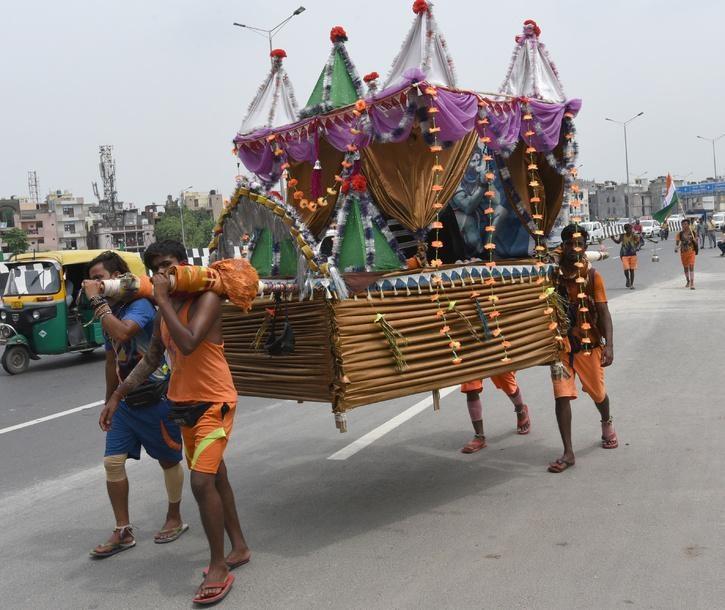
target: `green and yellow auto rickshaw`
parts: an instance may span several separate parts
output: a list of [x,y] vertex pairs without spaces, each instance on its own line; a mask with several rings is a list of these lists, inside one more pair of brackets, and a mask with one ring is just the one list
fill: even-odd
[[[84,298],[79,298],[83,281],[87,276],[88,263],[104,250],[80,250],[20,254],[3,263],[7,268],[8,274],[0,305],[0,344],[5,346],[1,361],[3,367],[11,376],[28,370],[30,360],[38,360],[40,355],[56,355],[70,352],[89,353],[103,345],[104,339],[100,323],[93,320],[93,314]],[[146,272],[138,253],[117,252],[127,263],[132,273],[142,275]]]

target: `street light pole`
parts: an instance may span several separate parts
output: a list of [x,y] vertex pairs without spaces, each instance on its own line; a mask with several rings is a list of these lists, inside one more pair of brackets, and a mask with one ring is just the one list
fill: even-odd
[[273,64],[273,58],[271,57],[273,37],[292,19],[306,10],[304,6],[300,6],[288,17],[272,28],[266,29],[235,22],[232,24],[235,26],[247,29],[268,39],[270,55],[270,59]]
[[191,185],[180,191],[179,203],[180,219],[182,243],[186,250],[185,232],[184,217],[183,209],[184,194],[194,187]]
[[620,121],[609,118],[605,118],[605,120],[611,122],[622,125],[624,137],[625,157],[626,180],[625,189],[625,216],[629,219],[629,205],[628,192],[630,180],[629,172],[628,149],[627,129],[627,125],[645,113],[642,111],[625,121]]
[[721,135],[715,138],[709,138],[697,135],[697,138],[703,140],[708,141],[712,144],[713,166],[714,174],[713,179],[717,182],[717,169],[716,154],[715,143],[725,136],[725,134],[721,134]]

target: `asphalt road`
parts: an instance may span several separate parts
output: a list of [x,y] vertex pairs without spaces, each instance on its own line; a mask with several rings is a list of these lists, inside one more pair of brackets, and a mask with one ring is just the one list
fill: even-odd
[[[520,372],[520,384],[532,412],[532,432],[527,438],[515,435],[513,410],[504,395],[486,386],[484,413],[489,448],[469,457],[457,451],[472,435],[463,396],[456,390],[443,399],[440,413],[427,408],[344,461],[326,458],[426,397],[418,396],[360,408],[349,415],[349,434],[338,434],[327,406],[242,398],[227,459],[243,525],[253,550],[253,562],[241,569],[225,607],[276,608],[720,608],[725,597],[724,461],[725,416],[721,410],[725,261],[708,249],[698,257],[697,291],[686,290],[670,239],[657,264],[642,252],[635,291],[626,290],[618,259],[596,264],[606,279],[615,326],[615,363],[608,373],[608,385],[621,446],[612,452],[600,449],[598,415],[586,395],[573,404],[577,466],[560,476],[547,473],[544,466],[561,453],[547,369],[538,368]],[[192,529],[173,545],[157,546],[150,540],[161,522],[165,496],[160,468],[148,457],[129,465],[132,518],[140,540],[137,548],[100,563],[88,560],[87,551],[106,537],[113,526],[101,466],[103,435],[97,428],[98,407],[5,433],[8,427],[102,399],[102,353],[88,361],[76,356],[43,359],[20,377],[0,376],[0,606],[7,608],[188,608],[206,560],[205,543],[194,501],[186,486],[183,512]]]

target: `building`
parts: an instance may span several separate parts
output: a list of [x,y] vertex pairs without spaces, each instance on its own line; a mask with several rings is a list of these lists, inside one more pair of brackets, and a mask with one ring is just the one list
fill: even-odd
[[204,209],[211,211],[215,219],[218,218],[222,211],[224,206],[223,196],[215,190],[211,190],[207,193],[195,192],[188,191],[183,193],[183,204],[186,208],[191,210]]
[[114,224],[105,219],[95,220],[91,227],[89,241],[92,247],[100,249],[117,249],[138,252],[143,252],[154,240],[154,234],[155,206],[148,206],[142,213],[137,208],[123,209],[120,220]]
[[0,199],[0,253],[7,255],[9,251],[4,243],[3,234],[7,231],[11,229],[20,227],[20,203],[18,199],[14,197],[4,199]]
[[82,197],[76,197],[67,191],[57,191],[46,198],[49,211],[55,213],[58,242],[58,250],[79,250],[88,249],[88,225],[92,223],[93,219],[91,208],[92,204],[86,203]]
[[58,250],[58,232],[56,224],[56,213],[50,211],[47,204],[38,204],[37,209],[31,210],[21,210],[20,215],[20,222],[21,228],[27,233],[28,247],[29,251],[33,251],[40,252]]
[[637,218],[652,215],[652,200],[647,181],[638,179],[633,185],[620,184],[613,181],[606,181],[602,183],[596,183],[589,192],[590,217],[602,220],[612,220],[620,218]]

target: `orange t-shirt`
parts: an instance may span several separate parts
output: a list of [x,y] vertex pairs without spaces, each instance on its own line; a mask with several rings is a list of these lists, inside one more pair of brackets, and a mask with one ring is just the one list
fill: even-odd
[[[161,338],[167,350],[172,370],[167,395],[171,401],[181,403],[209,402],[216,403],[227,403],[232,406],[236,405],[237,394],[229,367],[224,355],[224,346],[204,339],[191,354],[185,355],[175,344],[162,317],[161,324]],[[193,299],[189,299],[177,313],[183,325],[188,325],[188,315]]]

